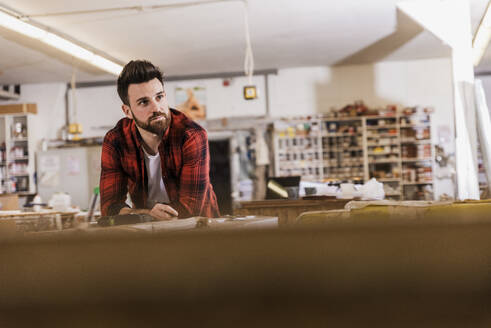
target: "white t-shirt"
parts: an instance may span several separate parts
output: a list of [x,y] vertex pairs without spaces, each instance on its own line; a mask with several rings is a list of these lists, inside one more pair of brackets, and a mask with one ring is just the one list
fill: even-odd
[[168,195],[166,191],[164,182],[162,178],[161,161],[159,152],[155,155],[151,155],[147,153],[143,147],[142,147],[145,157],[145,163],[147,172],[148,184],[148,199],[147,206],[150,210],[157,203],[169,203],[170,201]]

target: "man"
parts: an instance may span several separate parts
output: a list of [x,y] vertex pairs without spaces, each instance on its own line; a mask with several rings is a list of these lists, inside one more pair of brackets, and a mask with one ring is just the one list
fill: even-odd
[[[180,112],[169,108],[163,86],[162,72],[150,62],[137,60],[129,62],[122,71],[117,82],[118,93],[123,103],[122,109],[126,117],[120,120],[115,127],[106,134],[103,142],[101,164],[102,168],[100,181],[101,211],[103,216],[122,214],[148,214],[157,220],[166,220],[178,217],[183,218],[193,216],[215,217],[219,215],[216,197],[209,179],[209,153],[207,135],[203,128]],[[128,191],[133,205],[132,209],[125,203]]]

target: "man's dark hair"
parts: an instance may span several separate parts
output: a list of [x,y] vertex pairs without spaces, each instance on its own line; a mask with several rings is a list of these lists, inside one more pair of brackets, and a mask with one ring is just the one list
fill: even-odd
[[159,68],[155,66],[148,61],[144,60],[133,60],[126,64],[119,76],[117,82],[117,89],[119,96],[124,104],[129,106],[128,92],[128,88],[130,84],[137,84],[147,82],[156,78],[163,84],[163,75]]

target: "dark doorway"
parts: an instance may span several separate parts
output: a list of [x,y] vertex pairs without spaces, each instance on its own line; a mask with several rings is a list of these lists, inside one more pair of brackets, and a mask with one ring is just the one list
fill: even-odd
[[232,214],[231,178],[230,155],[230,143],[229,139],[223,139],[219,140],[209,140],[210,156],[210,179],[217,197],[219,207],[221,215]]

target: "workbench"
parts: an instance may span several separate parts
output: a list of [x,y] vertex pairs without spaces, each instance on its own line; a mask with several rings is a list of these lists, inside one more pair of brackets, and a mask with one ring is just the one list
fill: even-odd
[[288,227],[283,229],[208,231],[198,230],[187,232],[147,234],[129,233],[110,236],[89,233],[64,239],[62,234],[48,238],[26,237],[13,240],[0,239],[0,270],[1,274],[0,321],[2,327],[158,327],[166,325],[184,327],[222,327],[232,324],[236,327],[366,327],[491,327],[491,314],[489,310],[491,242],[491,223],[469,224],[412,224],[408,221],[404,226],[391,224],[372,226],[351,225],[332,227]]
[[234,209],[234,215],[241,215],[245,216],[250,215],[254,215],[273,216],[278,217],[280,226],[292,224],[296,221],[295,220],[301,213],[311,211],[318,211],[339,209],[343,209],[346,203],[347,203],[353,199],[345,199],[327,198],[325,199],[320,198],[316,199],[307,199],[289,200],[287,199],[254,201],[240,202],[238,208]]

